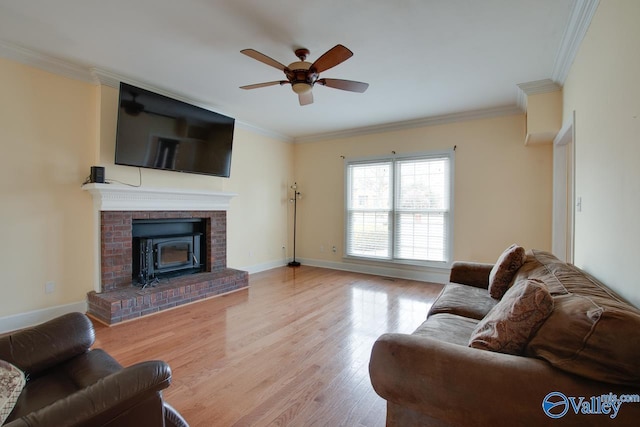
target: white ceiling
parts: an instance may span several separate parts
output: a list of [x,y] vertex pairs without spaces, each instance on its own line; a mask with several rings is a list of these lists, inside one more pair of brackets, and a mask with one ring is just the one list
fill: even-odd
[[[0,42],[45,54],[79,66],[113,72],[123,80],[161,89],[198,102],[241,122],[294,139],[303,140],[322,134],[473,111],[515,106],[518,93],[517,84],[551,78],[560,61],[557,57],[576,0],[315,0],[1,0],[0,5]],[[310,50],[310,63],[339,42],[354,52],[353,57],[320,76],[369,82],[370,87],[363,95],[319,86],[314,88],[315,103],[302,107],[289,86],[274,86],[246,91],[238,86],[283,79],[281,72],[239,53],[242,48],[253,48],[285,64],[296,61],[293,50],[301,46]]]

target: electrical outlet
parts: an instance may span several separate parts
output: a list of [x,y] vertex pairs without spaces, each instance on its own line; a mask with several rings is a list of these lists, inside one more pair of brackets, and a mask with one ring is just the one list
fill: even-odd
[[50,294],[54,292],[55,290],[55,282],[51,281],[49,281],[45,283],[45,293]]
[[332,248],[332,252],[335,253],[337,252],[337,250],[336,246],[333,246]]

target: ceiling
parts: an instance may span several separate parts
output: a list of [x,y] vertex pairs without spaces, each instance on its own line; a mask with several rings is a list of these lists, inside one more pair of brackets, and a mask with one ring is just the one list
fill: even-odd
[[[0,5],[0,43],[46,55],[83,68],[104,70],[132,84],[139,83],[190,99],[213,110],[236,118],[239,122],[298,141],[359,129],[470,112],[515,107],[518,95],[517,84],[552,78],[558,67],[558,57],[576,0],[326,0],[322,1],[288,0],[1,0]],[[289,86],[274,86],[244,91],[239,86],[283,79],[284,75],[276,69],[241,54],[241,49],[252,48],[286,65],[297,60],[292,51],[300,46],[310,50],[310,63],[339,42],[355,53],[348,61],[322,73],[321,77],[362,81],[371,84],[363,95],[315,85],[313,105],[301,106]]]

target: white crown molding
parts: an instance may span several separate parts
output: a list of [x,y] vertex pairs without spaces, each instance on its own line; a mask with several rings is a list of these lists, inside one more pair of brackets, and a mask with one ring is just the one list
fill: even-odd
[[599,4],[599,0],[574,0],[567,25],[563,34],[561,42],[555,58],[551,78],[541,80],[518,84],[517,105],[522,111],[526,111],[527,105],[527,96],[530,95],[550,92],[561,90],[569,72],[584,37],[588,29]]
[[[94,67],[86,68],[24,48],[0,40],[0,56],[1,56],[57,74],[95,84],[100,84],[118,89],[120,82],[124,82],[207,109],[224,114],[224,112],[205,103],[122,75],[115,72]],[[503,115],[520,114],[513,106],[473,111],[386,124],[340,131],[310,135],[296,138],[240,121],[236,119],[236,125],[240,128],[288,143],[307,142],[338,138],[419,127],[492,117]]]
[[[129,84],[185,102],[209,110],[215,111],[221,114],[226,114],[219,108],[213,107],[201,101],[154,86],[141,81],[137,81],[112,71],[96,68],[92,68],[91,73],[96,84],[100,84],[118,89],[121,81]],[[285,142],[293,142],[293,138],[276,132],[265,129],[240,121],[236,119],[235,125],[246,130]]]
[[523,112],[514,105],[484,109],[423,118],[412,120],[388,123],[384,124],[350,129],[340,131],[323,133],[298,137],[293,140],[297,143],[313,142],[322,140],[344,138],[363,135],[367,134],[389,132],[414,128],[446,124],[465,121],[520,114]]
[[[118,89],[121,81],[176,99],[210,110],[225,114],[218,109],[200,101],[139,81],[135,80],[111,71],[94,67],[87,68],[29,49],[4,41],[0,40],[0,56],[26,65],[69,78],[95,84],[99,84]],[[293,142],[293,138],[282,134],[255,126],[236,120],[236,124],[240,127],[265,136],[288,142]]]
[[576,55],[593,17],[599,4],[599,0],[575,0],[571,12],[560,46],[557,52],[552,73],[552,80],[563,85],[567,77]]
[[[513,105],[494,108],[464,112],[386,124],[334,132],[323,133],[295,138],[241,121],[236,119],[236,126],[245,130],[285,142],[291,143],[308,142],[353,136],[441,124],[508,115],[521,114]],[[223,114],[225,113],[202,102],[143,82],[135,80],[111,71],[92,67],[91,73],[96,83],[101,84],[115,88],[119,87],[120,82],[125,82],[144,89]]]
[[28,49],[6,41],[0,40],[0,56],[49,72],[73,79],[93,83],[93,77],[87,68],[75,64],[71,62],[50,56],[43,53]]
[[90,70],[94,83],[103,85],[118,89],[121,81],[129,81],[116,73],[109,71],[93,67]]
[[[303,136],[294,138],[236,120],[238,126],[249,131],[286,142],[300,143],[348,137],[420,127],[508,115],[519,114],[526,110],[526,93],[521,86],[529,83],[518,84],[517,105],[465,112],[344,130]],[[134,80],[110,71],[96,68],[88,68],[7,42],[0,40],[0,55],[10,59],[70,78],[117,88],[122,81],[223,114],[225,113],[200,101]],[[564,31],[560,47],[557,51],[551,79],[536,81],[539,82],[551,82],[561,87],[565,81],[578,50],[599,4],[599,0],[574,0],[568,24]]]
[[181,211],[213,211],[228,210],[231,199],[238,194],[234,193],[203,190],[156,188],[148,188],[124,186],[113,184],[103,184],[94,183],[83,185],[82,189],[92,194],[95,208],[99,211],[153,211],[158,210]]
[[541,80],[523,83],[518,84],[517,105],[522,111],[526,111],[527,105],[527,96],[558,91],[562,89],[562,86],[550,79]]
[[236,119],[236,127],[258,134],[271,138],[275,139],[282,142],[291,143],[295,143],[295,138],[287,135],[282,134],[278,132],[262,128]]
[[121,81],[152,92],[191,104],[205,109],[215,111],[221,114],[225,114],[226,113],[219,108],[211,105],[199,100],[150,84],[144,81],[136,80],[115,72],[94,67],[90,69],[95,83],[118,89]]

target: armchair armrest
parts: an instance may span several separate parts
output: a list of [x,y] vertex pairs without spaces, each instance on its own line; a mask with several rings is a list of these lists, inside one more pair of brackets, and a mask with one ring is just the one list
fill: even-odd
[[[157,411],[144,410],[144,420],[137,419],[138,425],[163,425],[164,413],[160,391],[168,387],[171,380],[171,370],[166,362],[158,361],[147,361],[128,367],[101,379],[95,383],[52,404],[5,425],[11,427],[28,426],[32,427],[39,426],[87,426],[108,425],[119,416],[147,403],[151,398],[151,405],[157,406]],[[137,425],[129,423],[113,425]],[[153,424],[154,416],[159,421]]]
[[164,402],[164,411],[165,427],[190,427],[186,421],[178,411],[166,402]]
[[[384,334],[374,343],[369,368],[372,385],[379,395],[390,402],[454,426],[485,425],[546,425],[553,421],[560,425],[602,425],[603,418],[596,416],[577,416],[571,412],[561,420],[552,420],[542,411],[542,401],[548,393],[556,391],[569,396],[583,396],[587,399],[612,392],[616,394],[638,394],[638,389],[593,381],[569,374],[554,368],[543,360],[476,349],[430,338],[403,334]],[[640,414],[640,404],[625,404],[620,410],[615,421],[623,425],[633,425]]]
[[67,314],[38,325],[6,335],[0,338],[0,358],[15,365],[28,375],[36,375],[48,368],[59,364],[79,354],[86,352],[95,341],[95,334],[92,323],[86,315],[77,312]]
[[489,284],[489,275],[494,265],[493,264],[485,263],[469,262],[457,261],[452,264],[450,276],[450,282],[468,285],[480,288],[484,288],[487,289]]

